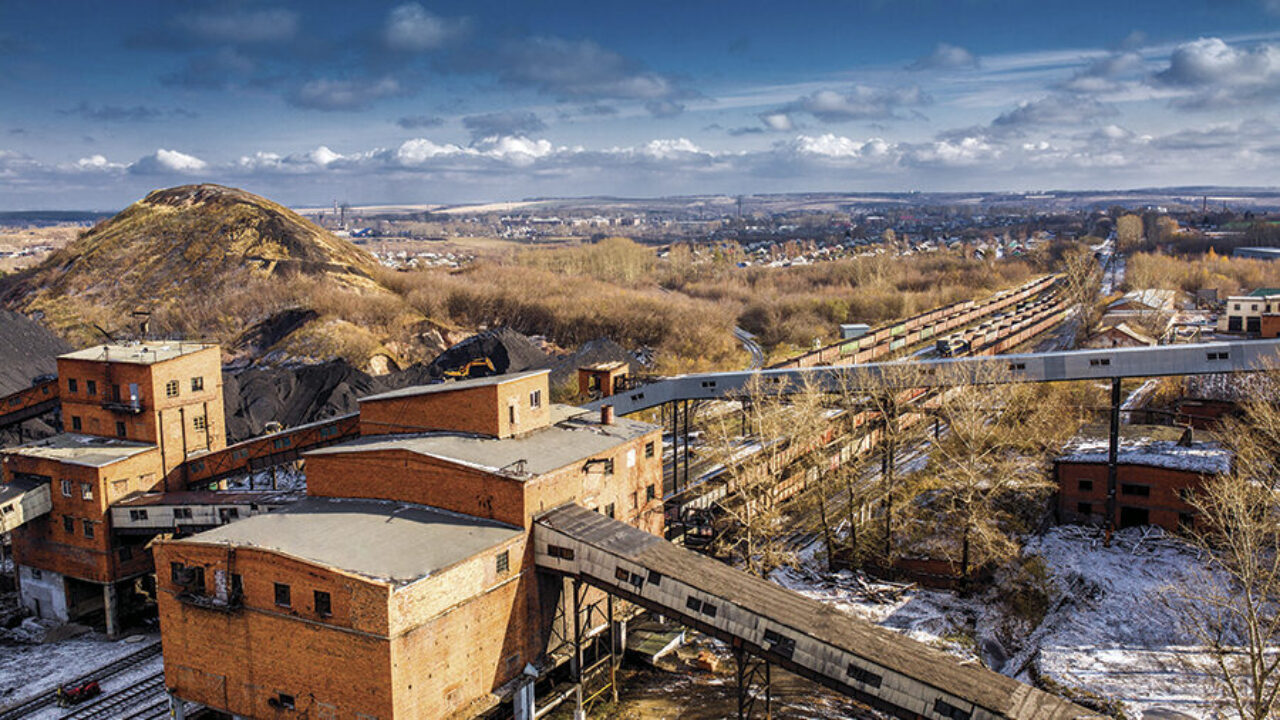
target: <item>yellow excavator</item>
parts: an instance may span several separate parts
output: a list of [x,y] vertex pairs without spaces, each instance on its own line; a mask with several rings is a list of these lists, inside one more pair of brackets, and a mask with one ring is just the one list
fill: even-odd
[[461,379],[472,378],[472,371],[482,368],[487,368],[491,373],[496,373],[496,369],[491,360],[487,357],[473,359],[458,369],[442,371],[444,376],[454,378]]

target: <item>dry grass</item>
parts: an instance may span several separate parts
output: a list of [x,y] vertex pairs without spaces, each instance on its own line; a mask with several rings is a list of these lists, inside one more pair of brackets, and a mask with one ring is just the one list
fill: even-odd
[[1212,252],[1193,257],[1178,257],[1153,253],[1138,253],[1127,261],[1125,283],[1128,288],[1159,288],[1192,292],[1206,288],[1216,288],[1222,297],[1264,287],[1280,287],[1280,262],[1219,256]]

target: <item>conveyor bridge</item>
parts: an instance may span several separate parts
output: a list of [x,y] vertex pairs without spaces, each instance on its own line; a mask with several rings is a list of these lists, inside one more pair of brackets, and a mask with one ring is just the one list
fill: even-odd
[[186,487],[194,489],[210,487],[221,480],[298,460],[305,451],[338,443],[359,434],[358,414],[348,414],[286,429],[282,431],[261,436],[230,445],[221,450],[189,458],[183,465]]
[[938,720],[1064,720],[1098,716],[1082,707],[976,665],[964,663],[940,651],[709,558],[678,547],[648,533],[579,506],[565,506],[538,517],[534,532],[535,558],[538,569],[568,576],[726,642],[736,649],[810,679],[872,707],[902,718]]
[[53,410],[59,406],[59,385],[56,379],[35,383],[30,387],[0,398],[0,429],[11,426]]
[[20,476],[9,483],[0,483],[0,534],[7,533],[27,522],[52,512],[51,479]]

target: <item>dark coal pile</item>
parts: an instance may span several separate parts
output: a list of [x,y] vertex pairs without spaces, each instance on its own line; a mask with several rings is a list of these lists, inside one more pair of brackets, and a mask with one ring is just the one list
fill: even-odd
[[0,396],[10,394],[31,386],[34,378],[56,372],[56,356],[73,351],[71,346],[38,323],[21,314],[10,311],[0,311]]
[[278,343],[319,316],[315,309],[291,308],[278,313],[252,326],[238,337],[229,350],[231,354],[251,358],[260,357]]
[[509,328],[498,328],[476,334],[449,348],[428,365],[428,371],[435,377],[444,377],[444,372],[459,370],[473,360],[489,359],[494,367],[494,372],[477,368],[470,377],[478,377],[547,367],[550,359],[526,336]]
[[[498,374],[547,367],[551,361],[525,336],[510,329],[502,328],[477,334],[446,350],[429,365],[417,365],[381,376],[371,376],[342,361],[295,367],[255,368],[224,373],[224,396],[229,440],[234,442],[261,434],[269,422],[278,422],[287,428],[358,411],[357,398],[402,387],[448,381],[443,371],[460,369],[474,359],[489,358]],[[473,377],[492,374],[485,368],[476,372]]]

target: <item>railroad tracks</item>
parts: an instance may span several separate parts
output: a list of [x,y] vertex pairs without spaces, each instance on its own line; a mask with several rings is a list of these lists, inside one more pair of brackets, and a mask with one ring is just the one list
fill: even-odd
[[[61,720],[103,720],[107,718],[117,718],[132,717],[129,712],[149,712],[157,705],[157,700],[164,697],[164,676],[162,671],[148,676],[129,686],[113,692],[104,694],[75,707],[70,713],[62,716]],[[146,705],[142,711],[138,709],[138,705]],[[167,698],[164,703],[167,707]]]
[[[161,644],[157,642],[105,665],[93,671],[67,681],[64,685],[79,685],[95,681],[100,682],[105,679],[125,672],[160,655],[161,651]],[[17,704],[0,709],[0,720],[18,720],[56,704],[56,687],[51,687],[32,697]],[[98,700],[104,700],[116,694],[100,696]],[[158,686],[163,692],[163,678]],[[112,717],[108,715],[90,717]],[[78,712],[86,706],[74,710]]]

